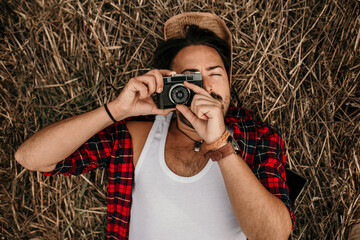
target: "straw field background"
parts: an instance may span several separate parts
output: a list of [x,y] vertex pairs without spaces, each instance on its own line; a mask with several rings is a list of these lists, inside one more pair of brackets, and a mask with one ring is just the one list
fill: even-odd
[[309,181],[294,207],[297,222],[290,239],[345,239],[347,226],[360,221],[359,183],[360,179],[360,76],[360,0],[285,0],[187,1],[136,0],[124,1],[26,0],[4,1],[0,3],[0,183],[0,239],[103,239],[106,231],[107,173],[103,168],[77,177],[54,176],[46,177],[37,172],[27,171],[14,161],[14,153],[21,143],[43,127],[62,119],[92,110],[115,98],[129,78],[151,69],[152,52],[162,39],[164,21],[172,16],[187,11],[201,11],[217,13],[226,22],[233,34],[234,56],[232,95],[234,105],[242,106],[254,112],[257,119],[269,122],[280,132],[286,145],[288,167],[304,175]]

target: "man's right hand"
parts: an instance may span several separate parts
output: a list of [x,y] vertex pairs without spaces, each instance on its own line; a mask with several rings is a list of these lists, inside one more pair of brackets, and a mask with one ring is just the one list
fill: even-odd
[[[45,172],[51,171],[55,168],[56,164],[70,155],[90,138],[103,129],[113,123],[105,111],[104,106],[89,112],[63,120],[46,127],[31,137],[21,145],[15,154],[15,159],[27,169]],[[155,114],[167,114],[175,109],[158,109],[151,97],[153,93],[162,91],[163,85],[163,75],[171,75],[171,70],[152,70],[144,75],[130,79],[118,97],[113,101],[108,104],[108,108],[115,119],[119,121],[132,116]]]
[[108,104],[109,108],[111,112],[114,116],[116,120],[121,120],[129,117],[143,115],[166,115],[175,109],[158,109],[151,96],[154,92],[161,93],[163,89],[163,76],[171,75],[173,72],[169,70],[162,70],[154,69],[141,76],[135,77],[129,80],[120,94],[115,100]]

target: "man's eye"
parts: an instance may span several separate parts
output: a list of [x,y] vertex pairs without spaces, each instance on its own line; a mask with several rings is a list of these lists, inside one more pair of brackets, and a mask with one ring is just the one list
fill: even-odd
[[214,73],[209,76],[221,76],[223,75],[216,73]]

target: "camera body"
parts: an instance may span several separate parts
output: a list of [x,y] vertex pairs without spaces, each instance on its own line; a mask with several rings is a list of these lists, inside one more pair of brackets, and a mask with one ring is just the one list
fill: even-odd
[[197,72],[189,74],[176,74],[171,76],[167,76],[163,77],[164,85],[163,90],[160,94],[156,93],[157,107],[160,109],[174,108],[178,104],[183,104],[187,106],[190,106],[192,100],[194,95],[193,91],[184,86],[183,82],[186,81],[202,87],[203,85],[202,77],[200,72]]

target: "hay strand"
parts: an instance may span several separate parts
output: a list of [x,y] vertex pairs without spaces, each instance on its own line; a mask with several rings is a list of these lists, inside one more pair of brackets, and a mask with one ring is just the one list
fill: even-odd
[[14,152],[23,141],[43,127],[59,120],[89,111],[116,97],[129,78],[149,70],[153,51],[162,38],[163,24],[170,16],[187,11],[204,11],[216,13],[223,18],[233,33],[234,53],[232,104],[242,106],[253,111],[257,119],[269,122],[280,132],[286,145],[289,166],[308,178],[309,182],[294,207],[297,220],[291,239],[345,239],[347,227],[360,221],[359,191],[360,169],[360,82],[360,1],[340,0],[236,1],[141,1],[87,1],[71,0],[27,1],[21,0],[0,2],[0,129],[0,183],[0,225],[2,239],[103,239],[106,230],[107,174],[105,170],[97,170],[80,177],[70,177],[58,176],[47,178],[38,173],[25,170],[14,161]]

